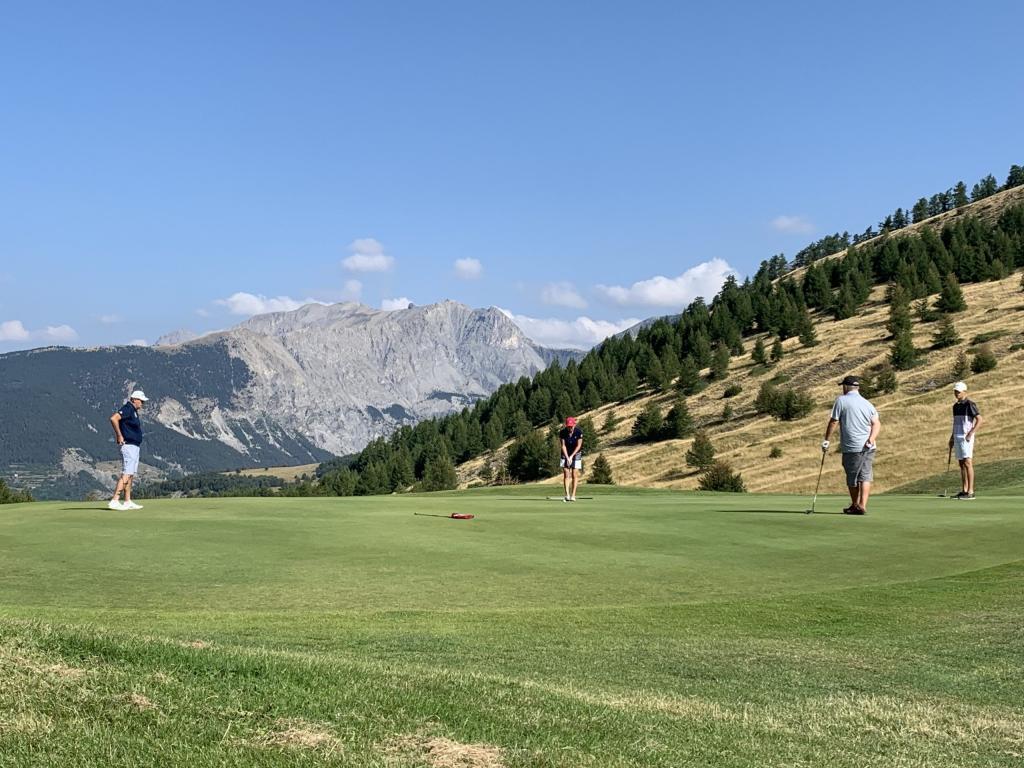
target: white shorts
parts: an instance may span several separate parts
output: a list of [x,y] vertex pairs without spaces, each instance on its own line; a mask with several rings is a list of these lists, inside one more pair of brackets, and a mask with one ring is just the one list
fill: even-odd
[[954,455],[957,460],[971,459],[973,455],[974,442],[973,438],[969,440],[961,438],[954,439]]
[[140,451],[140,447],[136,445],[122,444],[121,451],[123,462],[123,475],[135,475],[138,470]]
[[[580,455],[576,455],[573,459],[572,463],[570,468],[573,468],[578,470],[582,470],[582,458]],[[564,456],[560,458],[560,462],[559,466],[564,469],[566,468],[566,459]]]

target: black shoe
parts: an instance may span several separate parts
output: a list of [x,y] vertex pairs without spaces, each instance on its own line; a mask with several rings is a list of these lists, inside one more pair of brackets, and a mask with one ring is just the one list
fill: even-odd
[[972,493],[964,494],[962,497],[963,500],[973,500],[975,499],[975,495],[972,491]]
[[854,515],[864,515],[866,510],[856,505],[850,505],[852,506],[843,509],[843,514]]
[[963,500],[967,499],[972,496],[966,492],[961,491],[952,498],[955,500]]

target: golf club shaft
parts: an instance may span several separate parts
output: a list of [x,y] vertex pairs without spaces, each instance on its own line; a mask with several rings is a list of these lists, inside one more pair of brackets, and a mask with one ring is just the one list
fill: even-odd
[[814,494],[812,500],[812,505],[811,510],[813,513],[815,506],[817,497],[820,486],[821,477],[822,477],[823,468],[826,456],[826,451],[822,450],[822,456],[821,463],[819,469],[819,474],[817,480]]

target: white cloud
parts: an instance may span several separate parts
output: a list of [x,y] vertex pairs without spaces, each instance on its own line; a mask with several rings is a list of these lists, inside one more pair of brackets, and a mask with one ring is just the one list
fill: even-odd
[[297,300],[287,296],[281,296],[270,298],[263,295],[256,295],[244,292],[237,292],[225,299],[218,299],[214,303],[221,306],[227,307],[231,314],[249,316],[277,312],[292,311],[310,303],[324,304],[325,302],[310,298],[303,300]]
[[517,315],[501,307],[497,308],[515,323],[527,337],[539,344],[549,347],[587,349],[599,343],[609,336],[627,329],[640,321],[636,318],[628,318],[617,321],[594,320],[584,315],[573,320],[565,320],[549,318],[535,318],[523,315]]
[[7,341],[23,341],[30,339],[30,333],[24,326],[21,321],[15,320],[11,320],[0,323],[0,342]]
[[578,309],[582,309],[586,307],[587,303],[577,291],[573,284],[566,281],[546,284],[542,291],[542,300],[546,305],[560,306]]
[[394,264],[394,258],[384,253],[383,245],[373,238],[361,238],[353,241],[348,247],[352,255],[343,259],[342,264],[347,270],[354,272],[383,272],[390,271]]
[[692,268],[675,278],[660,276],[637,282],[630,287],[597,285],[596,289],[616,305],[683,309],[697,296],[712,297],[717,293],[728,276],[737,274],[724,260],[716,258]]
[[358,301],[361,296],[363,285],[359,280],[354,279],[350,279],[345,281],[343,288],[343,300],[348,301]]
[[69,342],[78,338],[78,334],[73,328],[65,324],[55,326],[48,326],[37,334],[41,339],[58,342]]
[[407,308],[411,302],[407,297],[397,297],[399,298],[387,299],[383,299],[381,303],[381,310],[388,311],[403,310]]
[[98,319],[101,324],[114,324],[122,322],[123,318],[117,314],[109,314],[105,315],[101,315]]
[[204,308],[200,308],[195,310],[196,314],[201,317],[210,317],[210,312]]
[[814,226],[812,222],[804,216],[800,215],[788,216],[790,215],[780,215],[771,221],[771,227],[777,231],[787,233],[799,233],[806,234],[814,231]]
[[480,260],[473,258],[463,258],[455,260],[454,267],[456,276],[465,280],[473,280],[481,277],[483,269]]
[[39,341],[63,343],[73,341],[78,338],[78,334],[71,326],[64,324],[53,326],[47,326],[43,329],[30,331],[17,319],[0,323],[0,342],[13,342],[35,340]]

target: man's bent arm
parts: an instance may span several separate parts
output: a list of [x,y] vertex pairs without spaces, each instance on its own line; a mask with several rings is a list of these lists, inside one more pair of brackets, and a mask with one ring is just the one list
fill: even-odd
[[119,424],[121,419],[120,412],[114,414],[110,417],[110,421],[115,434],[116,441],[119,445],[124,443],[125,441],[121,433]]

